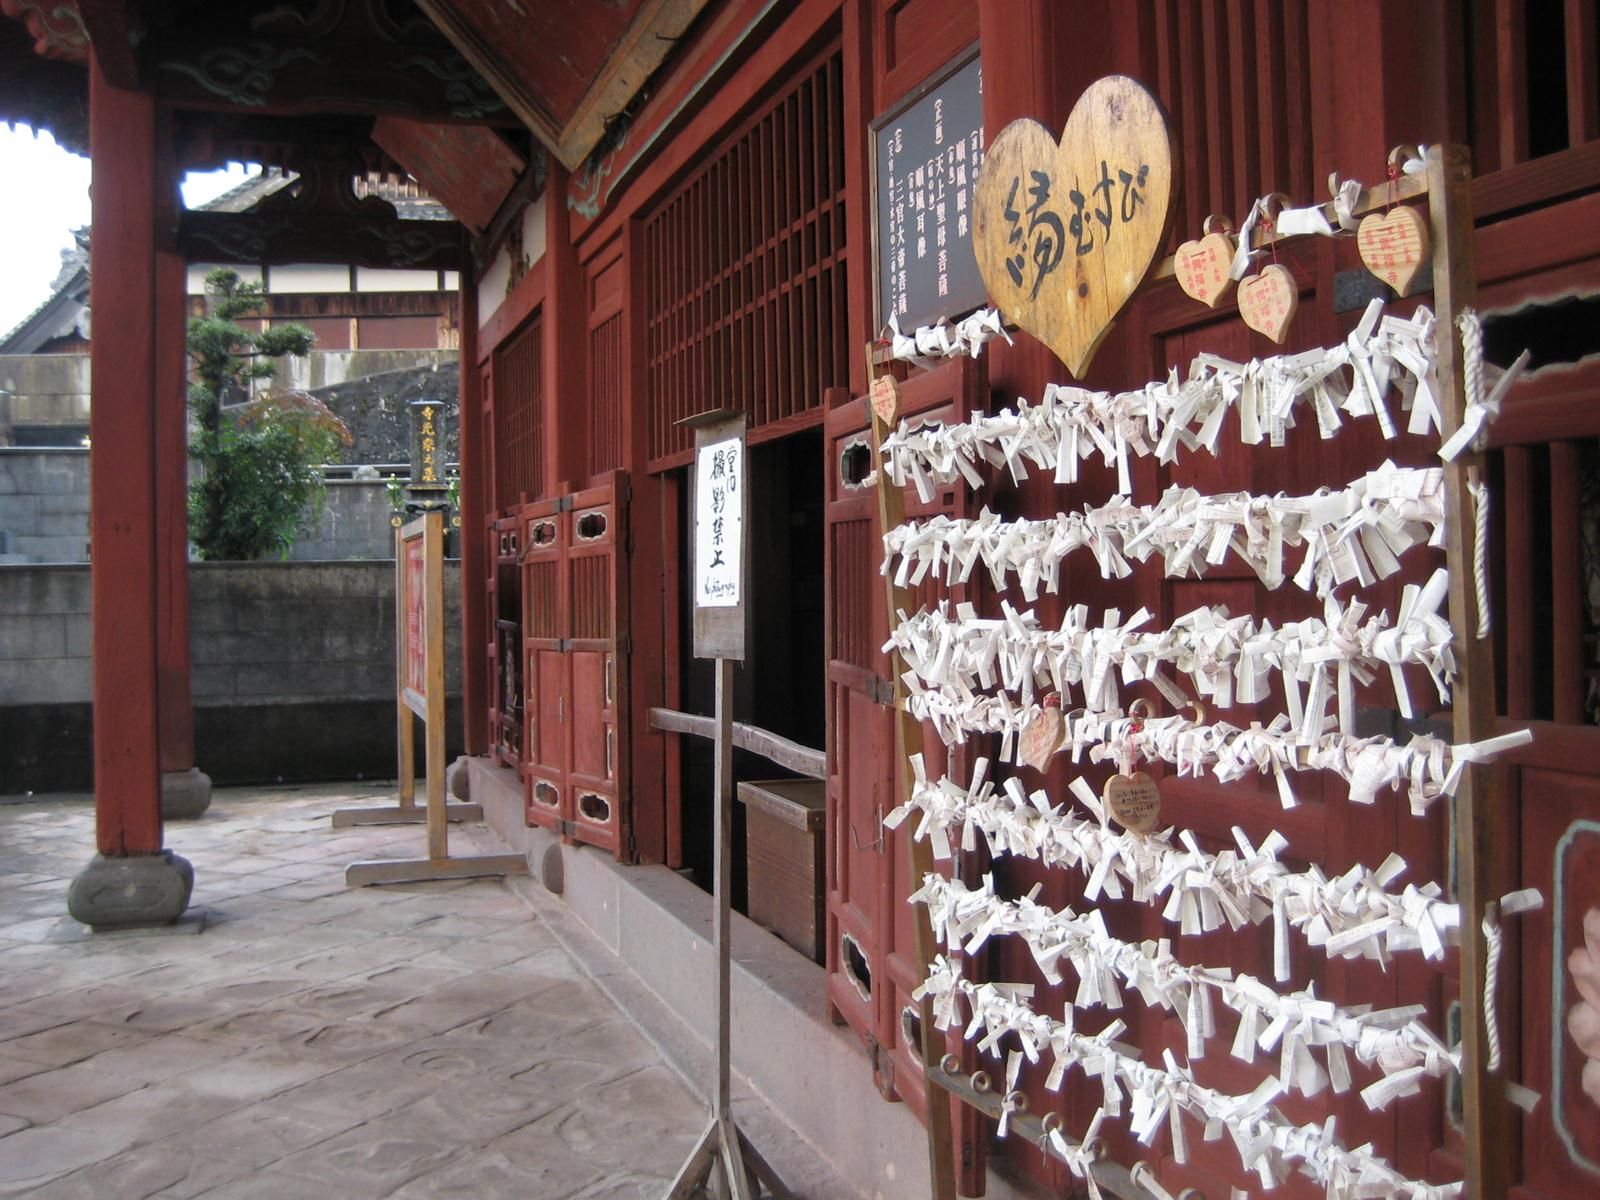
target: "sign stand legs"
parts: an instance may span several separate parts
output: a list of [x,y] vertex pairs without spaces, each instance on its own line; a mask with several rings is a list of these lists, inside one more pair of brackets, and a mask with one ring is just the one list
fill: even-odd
[[[397,656],[396,695],[399,786],[399,807],[340,811],[333,815],[334,827],[362,824],[426,822],[428,858],[411,860],[374,860],[352,863],[346,869],[346,885],[351,886],[528,873],[527,861],[521,855],[511,854],[450,858],[448,848],[448,821],[483,818],[480,805],[448,805],[445,790],[445,692],[443,554],[443,512],[434,509],[396,532],[396,606]],[[415,805],[414,720],[421,717],[425,725],[426,808]]]
[[[714,876],[715,914],[713,944],[717,973],[717,1028],[710,1123],[666,1195],[665,1200],[691,1200],[705,1186],[728,1200],[754,1200],[763,1184],[777,1200],[786,1200],[791,1194],[732,1119],[731,1108],[731,883],[733,823],[732,659],[717,658],[716,665],[714,804]],[[758,1181],[752,1191],[751,1175]]]

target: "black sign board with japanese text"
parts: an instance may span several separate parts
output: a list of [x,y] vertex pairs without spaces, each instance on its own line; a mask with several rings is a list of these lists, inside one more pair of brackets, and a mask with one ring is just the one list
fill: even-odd
[[956,318],[988,302],[972,246],[972,202],[984,150],[981,59],[975,47],[873,125],[874,230],[877,321],[881,328],[894,316],[903,333],[945,317]]

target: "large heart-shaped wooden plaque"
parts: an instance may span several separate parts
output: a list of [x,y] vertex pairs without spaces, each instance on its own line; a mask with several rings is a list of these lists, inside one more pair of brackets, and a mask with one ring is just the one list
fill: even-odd
[[989,295],[1001,313],[1051,347],[1074,377],[1081,377],[1107,330],[1147,277],[1165,243],[1176,200],[1171,141],[1167,118],[1156,98],[1130,77],[1108,76],[1093,83],[1078,99],[1059,141],[1040,123],[1025,118],[1006,125],[986,152],[974,202],[973,246]]

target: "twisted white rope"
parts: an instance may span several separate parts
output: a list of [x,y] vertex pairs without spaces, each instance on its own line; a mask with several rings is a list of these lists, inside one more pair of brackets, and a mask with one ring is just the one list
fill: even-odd
[[1487,1043],[1487,1067],[1490,1072],[1497,1072],[1501,1067],[1502,1050],[1498,1018],[1497,998],[1500,963],[1503,947],[1503,934],[1498,923],[1498,908],[1492,901],[1487,907],[1481,925],[1486,942],[1486,963],[1482,997]]
[[1483,480],[1480,466],[1475,464],[1468,469],[1467,489],[1474,505],[1474,540],[1472,566],[1477,616],[1477,639],[1484,639],[1490,635],[1492,617],[1488,563],[1491,494],[1487,483]]

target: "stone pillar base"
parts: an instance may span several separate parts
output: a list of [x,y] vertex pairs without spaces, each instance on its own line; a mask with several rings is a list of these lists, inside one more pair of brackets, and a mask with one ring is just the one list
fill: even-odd
[[467,757],[463,756],[447,766],[445,781],[447,798],[452,797],[465,803],[470,800],[470,782]]
[[113,857],[97,854],[69,886],[68,905],[70,916],[97,931],[173,923],[186,911],[192,890],[194,872],[189,861],[166,850],[153,854]]
[[212,784],[209,777],[194,767],[187,770],[164,773],[161,778],[161,813],[165,820],[178,820],[199,818],[208,808],[212,797]]

